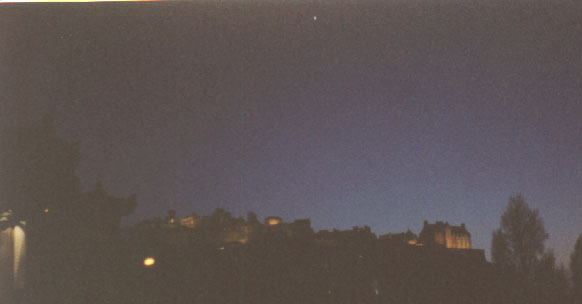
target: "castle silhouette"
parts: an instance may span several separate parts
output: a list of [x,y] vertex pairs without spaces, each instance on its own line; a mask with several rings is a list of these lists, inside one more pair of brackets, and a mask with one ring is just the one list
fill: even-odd
[[[297,219],[292,222],[284,222],[280,216],[267,216],[261,225],[258,221],[252,223],[239,219],[231,219],[231,223],[227,224],[226,213],[224,217],[219,217],[219,223],[225,224],[222,231],[218,237],[219,241],[226,243],[235,242],[244,244],[253,238],[253,234],[258,234],[261,227],[273,232],[277,231],[287,238],[302,238],[307,239],[311,238],[323,240],[331,238],[329,230],[322,230],[314,234],[310,219]],[[418,236],[409,230],[401,233],[391,233],[380,235],[377,241],[393,245],[406,245],[419,246],[442,247],[449,249],[472,249],[471,242],[471,236],[463,222],[458,226],[451,225],[447,222],[437,221],[432,225],[425,219],[422,230]],[[166,227],[171,228],[183,227],[193,229],[208,225],[211,220],[211,216],[193,214],[183,217],[176,217],[175,211],[169,211],[166,221]],[[340,231],[335,230],[336,233],[345,234],[352,230]]]

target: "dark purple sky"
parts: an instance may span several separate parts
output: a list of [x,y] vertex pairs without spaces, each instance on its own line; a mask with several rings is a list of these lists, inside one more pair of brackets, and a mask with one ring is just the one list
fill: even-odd
[[539,209],[551,238],[546,244],[554,249],[560,262],[566,263],[582,224],[582,5],[566,1],[406,1],[384,2],[347,1],[343,4],[247,4],[243,1],[229,4],[156,3],[57,5],[1,5],[0,12],[0,119],[2,126],[37,120],[45,113],[53,113],[61,137],[81,142],[82,160],[78,172],[87,190],[99,179],[113,195],[138,194],[139,206],[127,223],[165,213],[172,207],[182,216],[194,212],[208,214],[219,205],[241,216],[252,210],[260,216],[280,215],[286,220],[310,217],[315,229],[348,229],[355,225],[368,225],[378,234],[410,230],[419,233],[423,220],[468,224],[474,247],[489,250],[492,230],[497,227],[509,196],[521,192],[530,206]]

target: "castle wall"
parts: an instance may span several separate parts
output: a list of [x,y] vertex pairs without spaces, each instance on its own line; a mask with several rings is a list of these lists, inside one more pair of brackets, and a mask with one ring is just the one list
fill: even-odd
[[466,249],[471,249],[471,246],[470,237],[469,237],[465,235],[451,234],[449,239],[447,239],[447,248]]
[[429,224],[425,221],[423,229],[419,236],[420,241],[426,245],[439,245],[451,249],[471,249],[471,238],[463,223],[460,227],[451,226],[447,223],[437,221],[436,224]]
[[455,247],[456,243],[456,239],[453,235],[451,231],[451,229],[449,225],[446,225],[444,229],[445,236],[446,242],[446,248],[457,248]]
[[439,232],[437,232],[434,237],[435,239],[434,238],[435,243],[441,245],[445,245],[445,239],[446,239],[444,234]]

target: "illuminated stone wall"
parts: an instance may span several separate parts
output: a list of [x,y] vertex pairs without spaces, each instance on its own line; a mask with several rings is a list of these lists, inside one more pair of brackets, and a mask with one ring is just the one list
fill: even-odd
[[447,223],[445,223],[438,221],[434,224],[429,224],[426,220],[423,229],[420,234],[420,241],[426,245],[438,245],[453,249],[471,249],[471,238],[469,233],[466,229],[464,224],[457,226],[452,226]]
[[[471,245],[470,236],[466,233],[461,232],[457,231],[454,231],[452,227],[447,224],[445,228],[446,242],[446,248],[465,249],[471,249]],[[464,224],[454,230],[459,230],[459,228],[465,230]]]
[[465,235],[451,234],[450,239],[447,239],[447,248],[466,249],[471,249],[471,242],[470,237],[469,237]]
[[441,245],[445,245],[445,235],[443,233],[437,232],[434,237],[435,243]]

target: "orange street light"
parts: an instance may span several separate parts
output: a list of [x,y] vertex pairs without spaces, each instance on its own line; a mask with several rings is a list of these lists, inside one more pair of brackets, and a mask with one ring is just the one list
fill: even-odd
[[143,261],[143,265],[146,267],[150,267],[154,266],[156,262],[155,258],[151,257],[145,257]]

